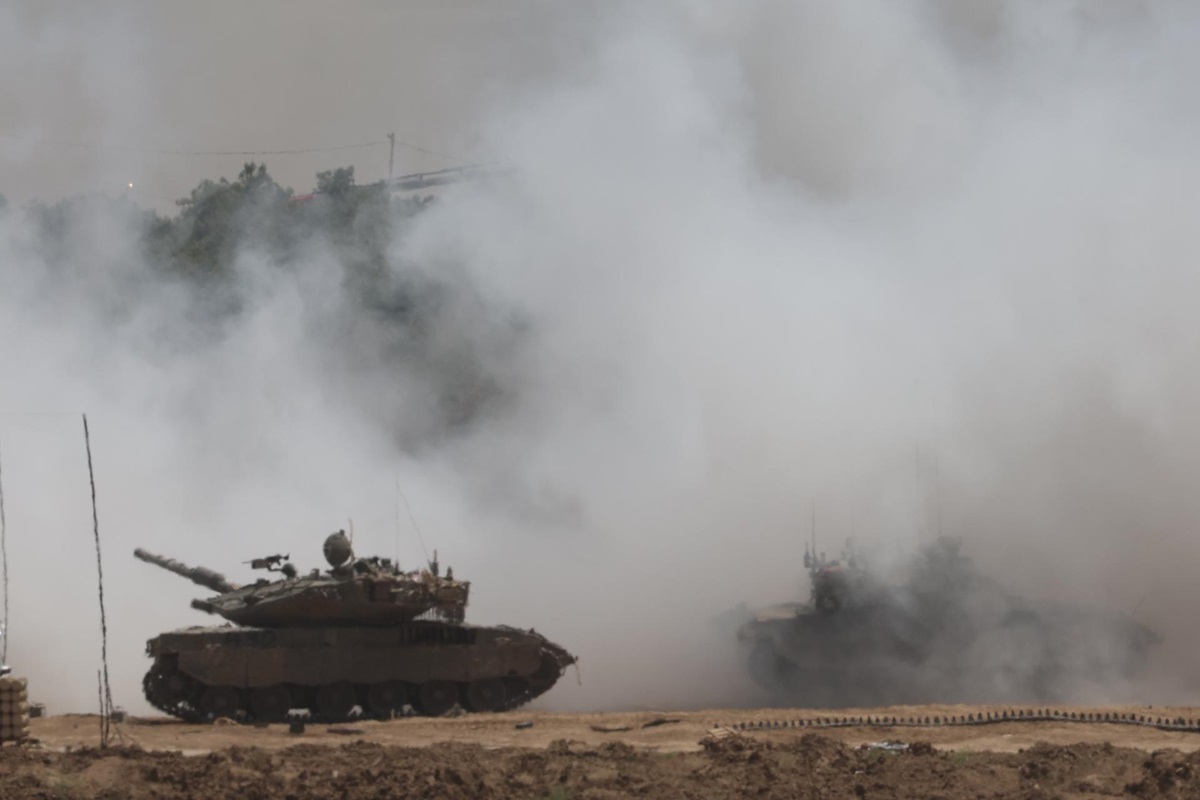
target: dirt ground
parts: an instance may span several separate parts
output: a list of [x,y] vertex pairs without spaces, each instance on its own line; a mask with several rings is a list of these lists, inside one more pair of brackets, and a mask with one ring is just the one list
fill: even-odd
[[[1099,723],[1011,722],[975,727],[919,728],[856,727],[813,732],[795,728],[738,733],[734,723],[812,718],[812,713],[780,710],[588,714],[519,713],[308,726],[303,734],[290,734],[286,726],[189,725],[160,718],[132,718],[116,728],[116,746],[98,750],[99,722],[95,716],[56,716],[32,721],[33,747],[0,749],[0,798],[203,798],[350,798],[610,798],[634,796],[707,799],[724,797],[885,798],[1200,798],[1200,734]],[[987,708],[924,707],[846,711],[846,715],[898,716],[979,713]],[[1139,713],[1200,718],[1198,709],[1136,709]]]

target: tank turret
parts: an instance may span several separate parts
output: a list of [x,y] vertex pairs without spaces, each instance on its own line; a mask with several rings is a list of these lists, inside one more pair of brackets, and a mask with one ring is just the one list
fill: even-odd
[[248,561],[255,569],[265,569],[283,576],[275,581],[264,579],[242,586],[229,582],[222,575],[203,567],[190,568],[178,561],[153,554],[139,548],[134,553],[137,558],[152,563],[219,594],[212,598],[193,601],[192,607],[244,625],[271,627],[312,627],[324,625],[392,625],[423,617],[461,623],[469,595],[469,582],[436,577],[426,569],[405,573],[385,558],[355,558],[343,531],[327,537],[323,551],[331,567],[324,572],[316,569],[301,577],[289,563],[278,566],[285,556],[269,556]]
[[138,548],[134,555],[215,592],[215,596],[191,601],[193,608],[223,617],[239,627],[190,628],[163,634],[146,643],[154,662],[144,681],[144,693],[154,707],[185,720],[200,721],[222,717],[281,720],[290,709],[301,708],[325,720],[345,719],[356,709],[382,718],[411,709],[437,716],[460,704],[477,712],[512,709],[549,690],[576,657],[537,633],[504,626],[480,627],[463,623],[471,583],[454,580],[450,569],[443,578],[433,566],[405,572],[388,558],[355,556],[349,538],[340,530],[326,538],[322,551],[330,568],[300,574],[284,554],[244,562],[277,576],[238,586],[208,568],[194,568]]

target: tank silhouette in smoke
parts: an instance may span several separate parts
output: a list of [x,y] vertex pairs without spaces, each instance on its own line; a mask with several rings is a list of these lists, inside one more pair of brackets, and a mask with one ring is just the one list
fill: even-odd
[[789,603],[761,609],[736,632],[753,678],[778,701],[814,707],[862,707],[916,703],[979,702],[1065,702],[1112,690],[1135,678],[1144,666],[1152,646],[1162,640],[1153,631],[1126,616],[1075,607],[1035,604],[1004,590],[999,583],[980,574],[960,551],[960,540],[942,537],[921,549],[912,562],[908,581],[891,587],[876,580],[851,547],[841,560],[829,561],[813,552],[805,552],[813,592],[808,603]]
[[149,639],[146,652],[154,661],[143,681],[145,697],[156,709],[188,721],[206,721],[221,717],[277,721],[302,708],[321,720],[341,720],[360,712],[384,718],[405,712],[406,705],[425,715],[442,715],[459,704],[470,710],[484,712],[512,709],[548,691],[576,658],[535,631],[503,626],[483,627],[463,624],[470,582],[454,580],[450,569],[440,576],[436,556],[427,569],[406,574],[386,558],[355,558],[348,538],[340,531],[326,538],[324,552],[331,568],[300,575],[283,554],[247,562],[280,576],[239,587],[208,568],[193,567],[137,549],[134,555],[217,593],[215,597],[191,602],[194,608],[224,617],[235,625],[184,628]]

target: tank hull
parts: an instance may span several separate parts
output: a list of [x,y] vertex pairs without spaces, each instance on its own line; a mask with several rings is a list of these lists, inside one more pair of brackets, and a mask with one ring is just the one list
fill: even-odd
[[1087,699],[1088,693],[1111,696],[1137,677],[1158,637],[1149,629],[1123,617],[1065,609],[1010,609],[995,618],[959,618],[949,614],[921,613],[914,606],[897,602],[826,614],[807,607],[782,606],[767,610],[738,630],[752,679],[779,702],[810,707],[861,707],[931,703],[1034,702],[1066,702]]
[[403,713],[444,714],[456,704],[473,711],[501,711],[514,708],[549,690],[575,658],[536,632],[502,626],[486,627],[431,621],[417,621],[389,627],[252,628],[227,626],[183,629],[162,634],[148,641],[147,652],[154,660],[143,684],[147,700],[162,712],[191,721],[209,721],[218,717],[275,721],[298,709],[324,720],[346,719],[359,713],[384,718]]

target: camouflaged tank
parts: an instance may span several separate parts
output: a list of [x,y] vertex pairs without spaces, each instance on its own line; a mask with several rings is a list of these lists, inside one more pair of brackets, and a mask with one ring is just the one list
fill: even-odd
[[405,573],[385,558],[355,558],[348,538],[340,531],[326,538],[324,550],[330,569],[301,575],[282,555],[248,561],[255,569],[267,569],[280,577],[238,587],[210,569],[193,567],[137,549],[134,556],[191,580],[217,594],[191,603],[194,608],[224,617],[234,625],[186,628],[158,635],[147,642],[147,653],[154,661],[143,682],[145,697],[157,709],[187,721],[210,721],[221,716],[241,720],[279,721],[298,709],[322,720],[337,721],[359,714],[383,718],[411,712],[438,716],[459,705],[475,712],[511,710],[548,691],[576,659],[564,649],[531,630],[502,626],[483,627],[463,624],[470,584],[439,573],[436,557],[426,570]]
[[959,552],[960,540],[943,537],[923,548],[912,561],[909,580],[892,586],[879,583],[852,551],[834,562],[807,552],[805,558],[811,580],[811,599],[805,603],[787,603],[760,609],[736,631],[753,680],[772,694],[772,701],[811,707],[869,707],[918,703],[1069,702],[1119,695],[1141,672],[1152,646],[1160,641],[1156,633],[1125,615],[1071,606],[1035,603],[1005,590],[999,583],[980,574]]

